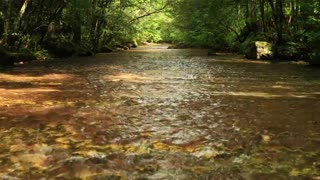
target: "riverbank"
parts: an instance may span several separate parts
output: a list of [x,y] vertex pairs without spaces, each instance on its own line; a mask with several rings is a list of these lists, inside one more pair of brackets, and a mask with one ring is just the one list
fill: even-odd
[[[109,49],[104,52],[97,53],[97,55],[107,53],[115,53],[123,51],[126,52],[146,52],[162,50],[166,49],[174,51],[174,50],[181,51],[188,49],[193,50],[203,51],[202,56],[206,56],[213,61],[219,62],[220,61],[235,63],[247,62],[248,63],[274,64],[293,64],[306,66],[307,65],[312,65],[308,62],[303,60],[290,60],[286,59],[280,60],[282,59],[272,60],[256,60],[247,58],[243,55],[239,53],[229,52],[223,52],[213,51],[207,48],[202,48],[186,47],[182,48],[168,43],[144,43],[144,44],[130,48],[119,48]],[[34,53],[28,50],[26,50],[21,53],[9,53],[1,49],[0,56],[2,57],[0,63],[4,67],[9,66],[13,66],[13,65],[17,66],[28,63],[31,61],[52,61],[64,58],[58,58],[50,57],[49,54],[43,51]],[[74,58],[79,57],[84,57],[76,55]],[[95,55],[91,54],[90,56],[94,57]]]

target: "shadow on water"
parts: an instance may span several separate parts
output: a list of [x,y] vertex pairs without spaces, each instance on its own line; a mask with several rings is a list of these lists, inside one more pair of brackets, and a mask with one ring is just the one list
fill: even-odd
[[320,126],[318,116],[320,109],[320,70],[298,65],[271,64],[264,62],[243,60],[241,56],[224,54],[214,57],[206,57],[206,50],[168,50],[164,44],[144,47],[129,51],[101,54],[88,58],[73,58],[66,60],[36,63],[17,67],[0,73],[0,167],[0,176],[4,178],[38,179],[44,178],[137,179],[257,179],[320,178]]

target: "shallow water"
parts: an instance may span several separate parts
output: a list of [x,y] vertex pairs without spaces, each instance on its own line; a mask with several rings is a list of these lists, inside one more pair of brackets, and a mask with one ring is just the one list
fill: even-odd
[[1,71],[0,79],[0,177],[11,179],[70,178],[105,179],[287,179],[320,179],[320,76],[319,69],[306,66],[290,64],[272,64],[264,62],[243,60],[240,56],[232,54],[220,54],[216,57],[208,57],[205,50],[168,50],[165,45],[152,45],[128,51],[109,54],[99,54],[95,57],[66,59],[20,66]]

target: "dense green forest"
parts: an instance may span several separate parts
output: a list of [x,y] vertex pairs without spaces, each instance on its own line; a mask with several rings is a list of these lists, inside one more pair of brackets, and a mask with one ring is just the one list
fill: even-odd
[[315,58],[320,38],[320,26],[319,22],[320,18],[320,1],[316,0],[310,0],[306,1],[298,0],[216,0],[209,1],[205,0],[182,0],[176,6],[173,14],[175,27],[177,27],[176,40],[197,46],[205,46],[220,50],[223,49],[237,51],[244,53],[250,49],[250,43],[254,41],[266,41],[270,43],[274,46],[275,56],[282,59],[306,59]]
[[145,42],[168,42],[181,45],[181,47],[203,47],[221,51],[234,51],[247,54],[254,41],[265,41],[271,44],[275,57],[283,59],[303,59],[316,61],[318,56],[320,40],[320,0],[314,0],[303,1],[299,0],[58,0],[54,1],[48,0],[1,0],[0,7],[0,56],[9,58],[13,52],[15,57],[10,59],[15,62],[17,58],[30,60],[49,55],[55,57],[66,57],[74,55],[85,56],[100,52],[106,52],[116,48],[126,49]]

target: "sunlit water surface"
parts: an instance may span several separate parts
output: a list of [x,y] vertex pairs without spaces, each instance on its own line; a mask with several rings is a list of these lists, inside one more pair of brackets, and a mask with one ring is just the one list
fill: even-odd
[[94,57],[69,59],[18,66],[12,69],[2,70],[0,76],[0,177],[9,179],[72,178],[107,179],[284,179],[293,178],[320,179],[320,70],[306,66],[290,64],[273,64],[262,62],[243,60],[240,56],[227,54],[211,57],[206,56],[206,50],[168,50],[165,45],[154,45],[127,51],[108,54],[99,54]]

